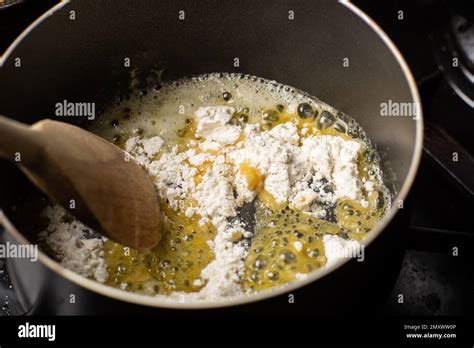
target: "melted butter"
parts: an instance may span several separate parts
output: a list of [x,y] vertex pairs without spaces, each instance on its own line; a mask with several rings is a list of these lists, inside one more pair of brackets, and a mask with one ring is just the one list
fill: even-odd
[[[298,274],[307,274],[325,265],[326,259],[322,237],[326,234],[336,234],[342,238],[362,240],[382,217],[386,207],[384,196],[380,190],[365,194],[369,203],[366,208],[354,201],[342,199],[334,207],[330,221],[319,219],[276,202],[273,196],[263,189],[264,178],[255,168],[245,163],[240,165],[239,171],[245,179],[249,189],[259,192],[255,201],[257,207],[255,232],[245,264],[245,269],[242,284],[243,289],[259,291],[294,280]],[[312,135],[334,135],[350,141],[351,136],[334,128],[318,129],[314,118],[300,118],[296,112],[289,113],[286,105],[271,121],[263,119],[264,112],[283,102],[267,90],[260,90],[259,98],[254,92],[252,82],[235,87],[233,81],[209,80],[205,84],[197,82],[190,88],[173,87],[168,91],[164,87],[158,94],[158,99],[131,99],[109,110],[91,130],[123,148],[127,139],[137,135],[136,130],[141,128],[145,137],[160,135],[169,149],[176,144],[180,152],[193,149],[198,153],[207,152],[217,156],[219,151],[199,149],[199,143],[204,140],[196,137],[196,125],[192,115],[199,106],[223,105],[222,93],[225,89],[232,90],[232,95],[242,95],[227,102],[237,110],[232,120],[233,124],[260,123],[263,130],[267,130],[286,122],[294,122],[302,139]],[[200,277],[201,271],[213,260],[214,255],[207,242],[214,239],[216,232],[211,224],[199,225],[199,217],[188,218],[183,212],[171,209],[166,201],[161,201],[163,220],[163,238],[159,245],[151,251],[144,252],[128,249],[110,240],[105,243],[105,258],[108,265],[108,276],[107,284],[131,291],[149,294],[168,294],[175,291],[192,292],[198,291],[204,284],[195,281]],[[357,160],[361,179],[374,179],[370,174],[375,165],[364,152]],[[205,174],[212,166],[212,162],[206,161],[196,167],[198,172],[194,178],[195,183],[199,184]],[[120,119],[120,127],[110,127],[111,119]],[[121,119],[118,115],[124,111],[135,116]],[[186,206],[192,206],[196,203],[188,198]],[[185,114],[178,113],[182,106],[187,110]],[[235,240],[241,239],[242,235],[235,235]],[[241,92],[234,94],[233,87]],[[242,135],[237,142],[245,140]]]
[[[352,239],[361,241],[380,219],[383,215],[384,207],[377,207],[377,197],[382,193],[374,192],[369,195],[369,204],[367,208],[352,200],[344,199],[340,200],[334,208],[335,223],[314,217],[303,212],[294,210],[287,206],[276,203],[269,193],[262,191],[259,196],[261,203],[258,204],[257,213],[256,231],[249,254],[245,262],[246,268],[243,284],[244,289],[261,290],[286,283],[295,279],[298,274],[307,274],[325,265],[326,259],[322,237],[326,234],[336,234],[343,239]],[[267,199],[260,199],[263,195]]]
[[215,237],[215,229],[209,223],[201,227],[196,217],[188,218],[183,214],[172,210],[166,204],[162,203],[164,219],[162,239],[157,247],[148,252],[138,251],[124,247],[110,240],[105,243],[105,257],[107,261],[109,276],[106,284],[132,291],[153,294],[159,293],[166,294],[176,291],[198,291],[202,285],[195,285],[194,281],[199,278],[201,271],[213,258],[213,254],[207,242]]
[[277,211],[285,208],[285,204],[283,203],[278,203],[275,199],[272,194],[267,191],[263,189],[259,192],[258,197],[259,201],[261,202],[268,208],[272,211]]
[[325,264],[324,247],[322,240],[322,235],[327,233],[336,234],[340,230],[337,225],[323,220],[314,218],[300,212],[293,211],[288,207],[269,213],[267,205],[259,204],[257,208],[257,219],[255,236],[252,241],[251,248],[245,262],[246,269],[243,284],[243,289],[261,290],[286,283],[295,279],[296,274],[306,274],[319,268]]
[[[307,274],[327,264],[322,237],[326,234],[335,234],[345,239],[352,239],[361,241],[380,219],[383,215],[385,208],[380,202],[381,192],[373,192],[367,193],[368,206],[364,207],[358,202],[347,199],[338,200],[333,212],[335,221],[331,222],[313,217],[303,212],[295,210],[284,204],[279,204],[269,192],[261,190],[258,196],[256,231],[249,253],[245,262],[246,269],[243,284],[244,289],[259,291],[295,280],[298,274]],[[277,121],[270,125],[271,128],[279,124],[290,122],[296,124],[300,137],[300,141],[309,136],[328,135],[337,136],[347,140],[353,140],[350,136],[331,127],[323,130],[317,129],[314,118],[302,119],[295,114],[282,114]],[[369,179],[368,169],[371,165],[363,154],[358,157],[358,167],[362,178]]]
[[247,188],[252,191],[257,191],[257,192],[261,191],[261,189],[263,185],[263,176],[258,172],[256,168],[253,167],[246,163],[242,163],[239,167],[239,171],[241,175],[243,175],[247,183]]

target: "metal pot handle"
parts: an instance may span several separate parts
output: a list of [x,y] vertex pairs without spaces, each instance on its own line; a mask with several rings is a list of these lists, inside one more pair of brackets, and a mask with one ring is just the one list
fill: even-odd
[[473,174],[474,164],[474,160],[470,153],[445,131],[434,123],[430,121],[425,128],[425,140],[424,149],[428,156],[438,165],[442,168],[444,173],[449,173],[448,178],[451,181],[465,194],[471,199],[474,197],[474,178]]

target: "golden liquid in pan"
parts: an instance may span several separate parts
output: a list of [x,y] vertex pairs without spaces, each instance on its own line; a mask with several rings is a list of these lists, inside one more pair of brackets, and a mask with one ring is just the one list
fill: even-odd
[[[178,144],[182,150],[186,150],[190,140],[194,139],[195,125],[193,119],[194,112],[201,106],[226,105],[234,107],[237,111],[232,121],[236,123],[260,123],[263,130],[270,129],[280,123],[293,122],[300,131],[304,127],[310,130],[300,137],[312,135],[333,135],[348,139],[355,137],[367,141],[366,136],[354,121],[345,116],[338,118],[336,110],[287,86],[254,77],[219,74],[185,80],[127,98],[106,111],[93,125],[90,130],[123,148],[126,140],[139,134],[144,137],[161,136],[169,147]],[[376,189],[365,197],[369,204],[365,208],[355,201],[339,200],[334,208],[332,221],[315,218],[287,206],[277,204],[271,194],[262,189],[262,178],[256,169],[242,164],[239,171],[246,177],[249,188],[257,190],[254,236],[245,263],[245,270],[241,285],[244,290],[261,290],[292,281],[297,275],[312,272],[325,265],[326,259],[322,237],[326,234],[334,234],[347,239],[361,240],[373,228],[383,215],[389,203],[388,196],[384,187],[374,174],[379,170],[377,157],[370,143],[366,142],[367,149],[358,161],[359,175],[376,181]],[[162,200],[161,207],[166,217],[163,232],[163,239],[156,248],[148,252],[140,252],[126,248],[112,241],[107,241],[105,245],[105,256],[108,267],[108,277],[107,284],[131,291],[149,294],[168,294],[176,291],[191,292],[198,291],[204,285],[194,282],[214,256],[207,242],[215,237],[216,232],[211,224],[200,226],[197,217],[190,218],[180,211],[174,211]],[[289,104],[309,103],[320,114],[323,109],[330,110],[335,119],[327,128],[323,129],[317,118],[301,118],[297,112],[289,112]],[[195,180],[197,184],[210,164],[201,166]],[[301,242],[301,248],[295,249],[295,241]]]

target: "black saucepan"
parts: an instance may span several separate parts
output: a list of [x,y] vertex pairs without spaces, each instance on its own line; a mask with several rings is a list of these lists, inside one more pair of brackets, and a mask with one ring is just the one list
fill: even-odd
[[[137,1],[104,1],[62,2],[32,24],[11,46],[3,57],[0,75],[0,113],[23,122],[31,123],[45,117],[54,118],[55,104],[64,100],[88,102],[104,105],[117,93],[150,82],[157,70],[163,69],[163,79],[170,80],[183,76],[211,72],[232,72],[249,74],[277,81],[308,92],[356,119],[376,144],[397,179],[394,185],[394,205],[368,238],[364,262],[342,261],[327,269],[278,289],[219,303],[183,303],[160,300],[111,288],[81,277],[65,269],[41,252],[37,263],[26,259],[8,259],[7,266],[22,306],[29,313],[83,314],[88,313],[172,311],[177,308],[195,308],[244,312],[251,306],[267,312],[276,311],[275,303],[288,303],[288,294],[293,295],[297,305],[299,296],[303,295],[322,313],[346,313],[367,299],[379,297],[378,286],[397,254],[397,247],[407,223],[407,206],[399,204],[405,200],[416,173],[422,148],[422,117],[385,117],[381,115],[381,103],[420,103],[413,77],[398,50],[375,23],[351,3],[328,0],[265,0]],[[12,243],[27,243],[12,210],[18,200],[33,189],[13,164],[1,161],[0,166],[0,204],[4,229],[3,240]],[[131,71],[138,77],[136,85],[130,86]],[[66,122],[78,122],[78,118],[61,118]]]

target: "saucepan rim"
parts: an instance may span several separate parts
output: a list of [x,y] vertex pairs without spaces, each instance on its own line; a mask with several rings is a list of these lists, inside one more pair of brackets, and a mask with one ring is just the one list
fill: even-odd
[[[204,309],[235,306],[255,302],[284,294],[318,280],[337,269],[350,260],[345,257],[335,261],[332,265],[325,267],[310,274],[305,278],[291,282],[287,284],[253,294],[215,301],[181,301],[163,296],[151,296],[128,292],[83,277],[63,267],[43,252],[39,251],[37,260],[54,272],[77,285],[104,296],[121,301],[153,307],[180,309]],[[340,1],[340,3],[366,23],[380,38],[396,59],[408,83],[413,100],[417,105],[421,105],[416,83],[408,66],[400,52],[383,30],[369,17],[355,5],[348,1]],[[416,125],[416,137],[413,155],[407,175],[400,189],[396,199],[401,200],[405,199],[414,181],[419,165],[422,153],[423,141],[423,114],[419,107],[419,113],[414,121]],[[53,7],[40,17],[27,28],[21,34],[10,46],[0,60],[0,67],[25,37],[47,18],[67,4],[69,0],[64,0]],[[366,247],[383,231],[395,216],[398,210],[397,205],[393,205],[371,233],[362,241]],[[28,244],[28,240],[19,232],[5,214],[0,209],[0,222],[11,236],[21,243]]]

